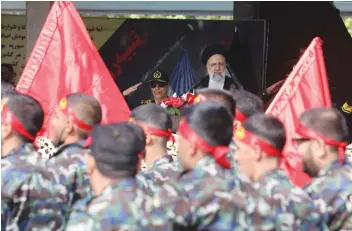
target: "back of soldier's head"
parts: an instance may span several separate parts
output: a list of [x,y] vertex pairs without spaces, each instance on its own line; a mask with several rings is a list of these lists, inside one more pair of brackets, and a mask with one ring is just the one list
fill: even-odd
[[208,101],[204,101],[186,108],[183,115],[185,116],[186,121],[193,130],[206,141],[209,145],[214,146],[228,146],[231,140],[233,132],[233,119],[227,107],[223,105],[216,102]]
[[254,134],[260,137],[275,147],[280,150],[282,150],[285,144],[286,140],[286,135],[284,126],[280,120],[272,116],[264,114],[265,113],[257,113],[248,118],[242,125],[245,129]]
[[256,95],[250,92],[243,90],[234,90],[233,92],[232,90],[232,95],[236,101],[236,108],[248,118],[254,114],[260,112],[264,112],[264,104],[262,100]]
[[[22,125],[27,132],[33,137],[41,130],[44,120],[44,113],[42,108],[40,104],[37,100],[30,96],[19,93],[9,93],[3,99],[7,108],[13,113]],[[28,141],[28,139],[22,136],[21,136],[24,141]]]
[[[96,125],[100,123],[102,118],[102,112],[100,104],[94,97],[86,94],[78,93],[74,93],[66,96],[67,101],[75,115],[86,124],[92,126]],[[87,132],[82,130],[80,130],[81,136],[85,136]]]
[[96,163],[97,168],[103,175],[111,178],[125,176],[131,176],[137,174],[138,154],[144,150],[145,146],[145,137],[144,132],[141,127],[133,123],[127,122],[122,123],[94,126],[92,133],[92,138],[91,151]]
[[160,129],[165,130],[171,129],[172,125],[171,119],[168,113],[160,105],[154,104],[144,104],[132,110],[131,115],[132,118],[138,121],[143,123]]
[[234,118],[234,111],[236,107],[236,102],[235,100],[229,91],[224,90],[220,89],[213,89],[207,88],[205,89],[197,90],[196,93],[197,95],[201,95],[202,96],[207,100],[217,102],[222,104],[226,107],[227,107],[230,112]]
[[334,139],[334,140],[342,142],[348,142],[349,133],[347,123],[345,118],[341,112],[337,109],[333,108],[314,108],[304,112],[299,119],[302,124],[310,128],[316,132],[328,138]]
[[7,94],[12,93],[16,93],[16,90],[14,86],[9,83],[4,82],[2,83],[1,84],[1,98],[7,97],[6,96]]

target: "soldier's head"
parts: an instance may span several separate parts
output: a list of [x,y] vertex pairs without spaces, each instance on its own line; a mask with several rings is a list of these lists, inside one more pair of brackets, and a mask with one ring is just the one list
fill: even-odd
[[185,169],[192,169],[200,160],[209,155],[214,158],[217,163],[225,168],[229,168],[230,165],[226,158],[233,131],[232,122],[232,116],[227,108],[217,102],[206,101],[186,108],[178,129],[179,135],[178,145],[179,157],[181,162]]
[[281,156],[282,158],[281,152],[284,147],[286,140],[286,136],[284,126],[277,118],[262,113],[258,113],[248,118],[241,126],[236,129],[234,138],[236,142],[235,146],[236,150],[234,158],[239,165],[241,170],[253,180],[257,180],[264,172],[278,167]]
[[167,98],[169,89],[169,79],[167,75],[162,71],[161,70],[157,70],[152,73],[152,77],[151,78],[147,83],[149,83],[154,99],[156,102],[160,102],[165,99]]
[[98,125],[94,127],[92,132],[91,154],[86,156],[86,161],[88,168],[88,172],[93,190],[99,195],[104,188],[112,181],[109,180],[121,178],[133,177],[137,174],[138,154],[144,150],[145,146],[145,137],[144,132],[141,127],[136,124],[128,122],[122,122],[122,123],[103,125]]
[[317,175],[320,170],[328,166],[332,161],[336,160],[340,157],[341,162],[344,156],[344,148],[346,147],[348,139],[348,127],[345,118],[340,111],[334,108],[315,108],[306,111],[300,116],[299,121],[296,127],[296,136],[294,140],[296,144],[297,150],[303,157],[303,167],[306,173],[313,177]]
[[239,126],[251,116],[255,114],[260,112],[264,112],[264,104],[262,100],[256,95],[250,92],[243,90],[235,90],[231,93],[236,101],[236,113],[235,124]]
[[171,134],[171,130],[172,124],[169,114],[160,105],[154,104],[146,104],[138,107],[132,110],[130,117],[131,117],[131,121],[136,123],[142,127],[146,134],[146,145],[152,144],[156,144],[165,146],[168,139]]
[[3,63],[1,66],[1,81],[4,82],[12,84],[15,76],[15,73],[12,65],[7,63]]
[[226,66],[226,61],[227,53],[226,49],[222,46],[218,44],[214,44],[205,48],[202,54],[201,59],[202,63],[206,66],[207,72],[210,78],[211,79],[217,82],[221,81],[225,78]]
[[14,86],[8,83],[4,82],[2,83],[1,84],[1,98],[7,97],[5,96],[9,93],[16,93],[16,90]]
[[17,93],[8,93],[5,97],[1,99],[1,103],[2,109],[1,113],[2,119],[1,139],[2,145],[2,154],[5,155],[10,151],[9,148],[12,149],[21,144],[34,141],[35,137],[42,127],[44,119],[44,113],[41,106],[39,102],[32,97],[23,94]]
[[207,88],[205,89],[197,90],[196,93],[198,95],[199,99],[200,102],[207,101],[211,101],[215,102],[220,103],[226,107],[234,118],[235,114],[236,102],[230,92],[222,89],[213,89]]
[[[155,152],[159,150],[165,152],[161,154],[166,155],[166,144],[168,140],[172,134],[172,129],[171,131],[172,123],[169,114],[160,105],[154,104],[146,104],[138,107],[131,111],[131,121],[136,123],[143,128],[146,136],[146,156],[151,152]],[[154,153],[155,156],[158,153]]]
[[99,124],[102,118],[102,112],[101,107],[98,101],[92,96],[84,94],[78,93],[73,93],[61,99],[55,111],[55,115],[51,121],[52,130],[51,139],[55,145],[62,143],[73,143],[82,140],[86,139],[89,135],[91,131],[93,126]]

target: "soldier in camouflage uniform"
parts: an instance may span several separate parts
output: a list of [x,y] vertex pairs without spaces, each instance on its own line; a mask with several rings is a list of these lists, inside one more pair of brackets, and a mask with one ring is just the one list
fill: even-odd
[[2,99],[2,148],[1,171],[1,193],[2,205],[1,210],[2,218],[2,230],[63,230],[68,212],[69,196],[67,189],[57,182],[52,173],[48,174],[40,168],[44,164],[45,160],[37,154],[31,143],[41,128],[43,123],[44,113],[39,103],[33,97],[17,93],[8,95]]
[[35,136],[40,130],[42,126],[44,118],[44,113],[38,101],[31,97],[18,93],[10,93],[1,99],[2,111],[2,145],[1,149],[2,161],[2,172],[13,166],[18,166],[20,162],[24,161],[33,164],[38,165],[45,162],[45,159],[41,158],[35,150],[32,142],[35,140]]
[[179,159],[185,170],[178,178],[176,182],[174,179],[164,183],[156,197],[163,198],[156,206],[165,210],[165,211],[176,230],[244,230],[249,227],[247,216],[247,209],[254,207],[244,194],[232,194],[228,193],[234,187],[232,181],[226,181],[223,176],[227,175],[226,171],[231,172],[230,164],[226,158],[226,154],[228,150],[228,146],[231,140],[233,131],[232,126],[233,120],[232,116],[227,108],[220,104],[215,102],[203,102],[190,106],[184,112],[184,116],[181,120],[179,127]]
[[[137,187],[135,176],[137,172],[138,154],[145,149],[145,136],[143,131],[138,125],[128,122],[123,123],[106,125],[94,127],[92,134],[91,155],[87,155],[86,158],[90,180],[95,196],[87,205],[86,209],[74,209],[70,217],[66,230],[82,230],[86,231],[93,230],[127,230],[131,231],[138,230],[168,230],[168,225],[167,220],[163,218],[162,212],[153,208],[152,198],[147,195]],[[155,227],[151,223],[156,225]]]
[[[283,124],[277,119],[271,116],[259,113],[247,119],[241,126],[236,129],[235,133],[236,149],[235,158],[242,172],[246,174],[253,182],[252,186],[242,189],[254,197],[257,195],[263,196],[266,200],[257,203],[256,211],[253,217],[253,225],[260,230],[323,230],[328,230],[321,216],[321,211],[314,205],[313,201],[306,192],[292,184],[283,170],[279,168],[280,158],[284,158],[281,153],[286,141],[286,137]],[[257,216],[265,218],[257,223]]]
[[92,191],[89,184],[89,179],[85,162],[84,161],[84,157],[89,151],[85,143],[91,131],[93,126],[100,123],[102,116],[101,106],[95,98],[89,95],[78,93],[73,93],[60,100],[55,112],[55,116],[51,122],[54,132],[51,138],[54,144],[61,144],[54,155],[49,161],[50,164],[56,166],[58,172],[65,174],[66,176],[62,183],[68,184],[67,187],[76,187],[73,203],[74,206],[79,206],[79,203],[84,203],[92,197]]
[[131,120],[141,126],[145,133],[146,137],[146,144],[144,156],[142,157],[147,167],[137,175],[137,180],[139,187],[143,189],[148,195],[152,195],[163,183],[171,178],[175,178],[181,171],[177,162],[174,162],[172,156],[167,154],[167,149],[166,144],[168,140],[172,135],[171,127],[172,123],[170,117],[162,107],[156,104],[145,104],[134,109],[131,113]]
[[304,171],[309,174],[313,178],[312,182],[305,187],[305,190],[311,197],[324,213],[324,218],[330,230],[352,230],[352,167],[349,165],[342,165],[344,154],[344,149],[347,144],[348,136],[348,128],[345,119],[339,110],[333,108],[317,108],[306,111],[302,114],[296,129],[297,136],[296,143],[298,152],[303,155],[303,163]]

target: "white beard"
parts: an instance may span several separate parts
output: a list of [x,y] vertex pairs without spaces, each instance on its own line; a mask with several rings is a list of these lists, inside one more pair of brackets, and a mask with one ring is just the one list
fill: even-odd
[[220,73],[214,73],[216,74],[209,75],[210,79],[215,82],[220,82],[224,81],[225,77],[225,72],[221,72],[223,73],[218,74]]

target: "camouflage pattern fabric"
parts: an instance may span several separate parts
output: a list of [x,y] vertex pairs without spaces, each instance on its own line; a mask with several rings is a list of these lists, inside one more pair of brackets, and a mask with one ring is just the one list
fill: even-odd
[[173,225],[174,230],[245,230],[249,227],[247,215],[250,209],[254,206],[248,199],[246,195],[237,193],[233,194],[229,193],[233,187],[232,182],[224,180],[220,175],[224,174],[225,169],[218,165],[211,156],[207,156],[198,162],[196,167],[193,170],[187,171],[180,175],[178,180],[171,180],[163,184],[160,191],[154,197],[156,202],[153,206],[164,210]]
[[15,166],[18,166],[26,164],[39,166],[43,164],[48,160],[46,159],[41,157],[36,151],[33,145],[29,143],[25,144],[24,144],[17,148],[11,151],[7,156],[1,157],[1,170],[2,172]]
[[316,204],[324,213],[324,218],[330,230],[352,230],[352,167],[349,165],[342,166],[338,161],[333,161],[327,168],[320,171],[317,177],[313,179],[311,183],[305,187],[305,191],[309,194]]
[[345,153],[344,164],[347,164],[352,165],[352,143],[350,144],[346,147]]
[[83,157],[89,153],[88,149],[84,148],[83,143],[85,142],[79,142],[67,145],[60,146],[54,156],[47,162],[66,177],[60,182],[67,185],[65,186],[69,188],[75,189],[73,199],[72,206],[84,206],[84,204],[92,198],[92,190],[90,185],[89,176],[87,172],[87,166]]
[[58,180],[60,175],[45,168],[31,165],[22,165],[8,168],[4,171],[2,169],[1,180],[1,193],[2,205],[1,209],[2,219],[2,230],[64,230],[65,225],[68,218],[70,203],[70,199],[72,195],[65,186],[60,184]]
[[178,164],[178,162],[174,162],[172,156],[168,155],[159,158],[153,162],[150,166],[146,166],[146,168],[140,173],[136,176],[137,182],[138,187],[146,193],[151,196],[157,191],[159,190],[161,185],[166,181],[170,179],[175,179],[181,173],[181,169]]
[[158,210],[153,207],[152,198],[145,195],[145,193],[138,189],[134,178],[132,177],[113,182],[112,184],[105,188],[101,195],[96,197],[89,202],[86,209],[74,209],[70,216],[66,230],[71,231],[82,230],[86,231],[109,230],[120,231],[124,230],[128,231],[151,230],[169,230],[169,225],[163,214],[163,211]]
[[246,187],[245,191],[257,199],[256,207],[254,213],[251,217],[254,230],[328,230],[323,218],[321,212],[314,204],[311,198],[302,189],[297,187],[291,183],[282,169],[274,169],[264,175],[256,182],[251,185],[245,185]]

